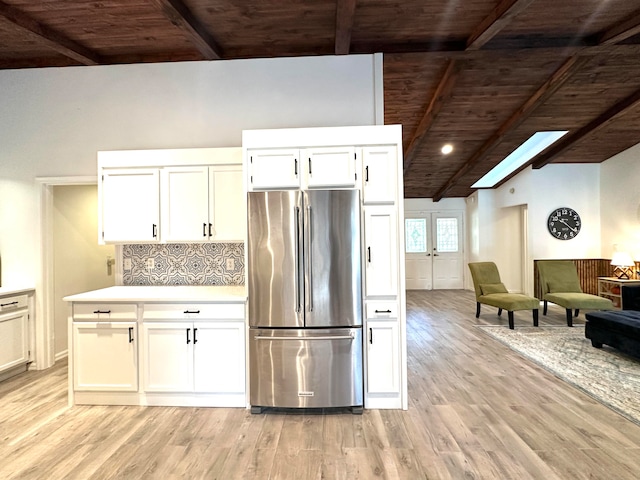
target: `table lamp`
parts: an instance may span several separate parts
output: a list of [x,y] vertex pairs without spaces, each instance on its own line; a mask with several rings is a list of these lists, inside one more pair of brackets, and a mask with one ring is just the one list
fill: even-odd
[[635,266],[635,262],[629,253],[625,252],[614,252],[613,257],[611,261],[611,265],[615,267],[613,272],[616,277],[620,279],[630,279],[633,274],[633,267]]

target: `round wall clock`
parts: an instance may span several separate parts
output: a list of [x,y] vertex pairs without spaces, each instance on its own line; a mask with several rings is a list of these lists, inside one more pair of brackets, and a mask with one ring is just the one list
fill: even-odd
[[562,207],[554,210],[548,217],[547,225],[549,233],[554,237],[561,240],[569,240],[577,236],[581,228],[581,220],[579,214],[571,208],[566,207]]

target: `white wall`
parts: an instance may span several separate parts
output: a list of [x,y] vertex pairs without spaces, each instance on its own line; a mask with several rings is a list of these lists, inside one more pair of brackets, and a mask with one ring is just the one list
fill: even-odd
[[[523,231],[528,241],[528,268],[532,265],[534,259],[601,258],[600,189],[600,164],[550,164],[539,170],[527,169],[495,190],[479,190],[467,199],[467,215],[470,219],[471,261],[496,261],[502,277],[510,283],[509,288],[517,291],[518,278],[522,278],[519,264],[513,263],[518,254],[512,238],[504,238],[512,235],[519,239]],[[556,208],[563,206],[571,207],[580,214],[582,222],[581,232],[575,239],[564,241],[552,237],[547,230],[548,215]],[[523,225],[514,207],[527,208],[528,225]],[[525,281],[521,289],[532,295],[532,284]],[[532,270],[524,273],[529,276],[533,274]]]
[[380,59],[370,55],[354,56],[342,56],[132,65],[12,70],[0,71],[0,244],[3,263],[3,285],[35,285],[39,261],[38,229],[39,209],[39,190],[33,180],[37,177],[85,176],[96,174],[96,151],[101,150],[240,146],[242,129],[358,125],[373,125],[380,116],[382,101]]
[[616,244],[619,251],[628,251],[636,261],[640,261],[640,145],[636,145],[602,163],[600,180],[601,198],[602,253],[604,258],[611,258]]

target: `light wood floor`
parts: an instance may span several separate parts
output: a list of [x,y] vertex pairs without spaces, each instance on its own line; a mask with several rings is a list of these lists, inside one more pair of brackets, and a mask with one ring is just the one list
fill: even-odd
[[[243,409],[139,407],[66,407],[66,366],[64,362],[44,372],[31,372],[0,383],[0,479],[137,479],[205,478],[210,479],[443,479],[638,479],[640,472],[640,427],[625,419],[521,357],[475,328],[476,323],[499,323],[506,327],[506,311],[501,321],[493,308],[485,307],[479,320],[475,320],[475,302],[470,291],[408,292],[409,411],[367,411],[361,416],[346,414],[325,415],[270,413],[255,416]],[[546,318],[541,315],[541,323],[563,324],[564,312],[554,308]],[[516,312],[516,327],[532,324],[530,312]]]

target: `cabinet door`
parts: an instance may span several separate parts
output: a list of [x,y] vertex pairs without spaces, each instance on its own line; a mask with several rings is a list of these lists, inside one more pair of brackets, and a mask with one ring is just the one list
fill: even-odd
[[397,189],[397,155],[395,146],[383,146],[381,147],[367,147],[363,148],[363,200],[365,204],[378,203],[393,203],[396,201]]
[[137,346],[138,342],[136,322],[73,322],[73,377],[74,391],[138,391]]
[[394,206],[365,206],[364,210],[365,218],[365,296],[396,296],[398,289],[398,263],[396,210]]
[[195,334],[197,341],[194,346],[194,383],[196,392],[221,393],[243,393],[245,389],[245,322],[221,321],[194,323]]
[[247,217],[246,208],[246,199],[242,179],[242,165],[220,167],[210,167],[210,220],[212,227],[210,240],[217,241],[238,241],[243,242],[246,236]]
[[399,394],[400,390],[399,345],[399,333],[397,319],[387,320],[367,320],[367,393],[379,393],[384,394],[395,393]]
[[103,170],[101,197],[102,212],[101,235],[102,240],[107,243],[155,242],[159,240],[158,235],[160,206],[159,187],[159,170],[154,168],[147,169],[107,169]]
[[208,168],[204,166],[195,166],[193,167],[168,167],[163,169],[161,173],[162,179],[162,240],[169,242],[196,242],[209,241],[209,183]]
[[248,160],[250,174],[249,181],[250,187],[255,190],[297,188],[300,186],[299,149],[285,149],[283,150],[258,150],[248,151],[249,161]]
[[355,167],[356,159],[354,146],[353,147],[319,148],[308,149],[304,151],[304,165],[307,175],[307,183],[310,188],[330,187],[334,186],[339,187],[351,187],[355,186]]
[[193,325],[189,322],[143,322],[143,329],[144,333],[143,340],[144,361],[143,380],[143,389],[148,392],[193,392]]
[[21,310],[0,315],[0,372],[13,367],[27,363],[29,359],[28,354],[28,314],[27,310],[21,309]]

